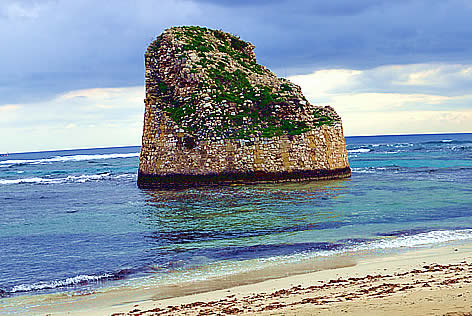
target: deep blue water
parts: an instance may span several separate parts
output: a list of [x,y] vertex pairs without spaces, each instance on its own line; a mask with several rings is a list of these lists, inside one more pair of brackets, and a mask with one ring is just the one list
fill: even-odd
[[[347,137],[350,164],[353,172],[349,180],[193,189],[174,191],[141,191],[136,185],[139,147],[128,147],[13,154],[0,159],[0,296],[45,293],[68,290],[78,291],[92,287],[108,285],[143,277],[164,278],[197,266],[225,265],[232,268],[223,269],[218,273],[226,273],[238,265],[257,268],[257,260],[270,258],[274,263],[289,258],[329,255],[355,249],[390,249],[438,244],[450,241],[472,239],[472,134],[444,134],[440,135],[423,135]],[[244,264],[252,259],[252,266]]]

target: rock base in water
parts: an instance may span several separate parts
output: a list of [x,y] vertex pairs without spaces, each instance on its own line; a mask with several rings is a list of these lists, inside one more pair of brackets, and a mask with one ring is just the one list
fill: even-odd
[[347,178],[351,176],[351,169],[349,167],[345,168],[330,170],[325,169],[288,172],[263,172],[263,171],[243,173],[224,173],[201,175],[173,174],[165,175],[157,175],[138,173],[138,186],[143,189],[176,188],[181,188],[197,186],[225,185],[242,184],[257,184],[279,182],[293,182],[319,180],[327,180]]

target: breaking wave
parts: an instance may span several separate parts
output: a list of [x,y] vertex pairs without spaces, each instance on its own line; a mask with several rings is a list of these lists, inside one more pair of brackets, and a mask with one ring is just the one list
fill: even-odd
[[124,279],[128,277],[136,271],[129,269],[123,269],[119,271],[114,273],[105,273],[98,275],[79,275],[60,280],[44,281],[31,284],[22,284],[16,285],[7,290],[5,289],[0,289],[0,297],[5,297],[16,293],[20,293],[37,291],[68,287],[75,286],[83,286],[88,284],[112,280],[119,280]]
[[347,150],[348,153],[364,153],[372,151],[370,150],[372,149],[365,148],[361,148],[359,149],[355,149]]
[[[351,171],[354,173],[374,173],[380,171],[380,172],[385,171],[386,171],[390,170],[385,167],[362,167],[360,168],[351,168]],[[397,167],[396,169],[398,169]]]
[[[425,232],[416,232],[401,234],[394,232],[381,235],[380,239],[375,239],[345,240],[345,245],[333,244],[331,248],[328,243],[322,245],[315,250],[309,250],[293,254],[265,257],[256,260],[261,263],[268,263],[273,262],[277,263],[284,262],[288,263],[318,257],[327,257],[359,252],[389,250],[415,248],[432,246],[446,243],[459,241],[472,240],[472,229],[462,229],[458,230],[437,230]],[[5,297],[16,293],[29,292],[86,285],[94,283],[115,280],[123,280],[138,271],[131,269],[125,269],[114,273],[106,273],[98,275],[79,275],[61,280],[57,280],[38,282],[31,284],[21,284],[13,286],[9,289],[0,289],[0,297]],[[224,269],[214,273],[230,274],[234,272],[234,266],[230,266],[228,270]],[[248,269],[259,269],[258,265]],[[199,279],[203,275],[198,275]]]
[[472,229],[465,229],[463,230],[439,230],[427,232],[411,235],[401,236],[397,238],[392,238],[377,240],[354,246],[352,250],[389,249],[413,247],[417,247],[442,243],[456,241],[472,239]]
[[59,156],[56,156],[51,158],[37,159],[26,159],[8,160],[0,161],[0,165],[8,165],[29,164],[43,164],[57,162],[71,162],[91,160],[111,159],[120,158],[139,157],[139,153],[119,153],[121,154],[115,153],[117,154],[108,154],[86,155]]
[[459,241],[472,240],[472,229],[464,229],[460,230],[437,230],[410,235],[396,236],[391,236],[387,233],[384,238],[364,241],[359,243],[355,242],[337,249],[314,251],[315,252],[310,251],[292,255],[282,256],[278,256],[260,259],[260,261],[277,261],[284,258],[287,260],[293,260],[306,259],[316,257],[326,257],[338,255],[343,255],[347,253],[353,253],[371,251],[376,251],[402,249],[426,247],[434,246],[450,242],[455,242]]
[[468,144],[472,143],[470,140],[458,140],[446,139],[442,139],[444,140],[439,140],[422,142],[422,144]]
[[83,183],[91,181],[109,180],[126,178],[130,179],[134,179],[136,175],[131,173],[118,175],[112,175],[109,173],[104,173],[100,174],[90,175],[68,176],[63,178],[44,178],[36,177],[30,178],[8,179],[0,179],[0,185],[26,184],[51,184],[74,183]]
[[11,294],[20,292],[39,291],[37,290],[51,289],[70,286],[75,285],[84,285],[89,283],[112,278],[114,275],[110,274],[97,275],[99,276],[91,275],[80,275],[62,280],[56,280],[48,282],[40,282],[32,284],[23,284],[15,286],[7,292]]

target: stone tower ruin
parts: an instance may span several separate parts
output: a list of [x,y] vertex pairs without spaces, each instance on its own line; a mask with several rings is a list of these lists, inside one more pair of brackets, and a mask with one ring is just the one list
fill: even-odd
[[333,179],[349,177],[350,172],[341,119],[331,106],[312,106],[302,94],[300,87],[283,78],[278,78],[266,68],[257,63],[253,45],[223,31],[197,27],[175,27],[165,31],[149,46],[145,54],[146,72],[146,91],[144,125],[139,165],[138,184],[141,188],[172,187],[195,185]]

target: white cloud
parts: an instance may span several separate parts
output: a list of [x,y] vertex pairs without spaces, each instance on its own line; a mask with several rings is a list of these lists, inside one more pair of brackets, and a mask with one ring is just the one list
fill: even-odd
[[404,111],[356,112],[346,113],[343,117],[343,124],[345,135],[349,136],[356,135],[408,134],[427,133],[449,133],[472,132],[472,110],[438,111],[416,111]]
[[330,93],[330,91],[344,85],[352,83],[363,72],[358,70],[340,69],[326,69],[324,70],[320,70],[308,75],[301,75],[289,77],[290,80],[298,84],[303,87],[305,94],[315,96],[324,96]]
[[472,65],[468,64],[464,65],[460,64],[410,64],[408,65],[387,65],[365,70],[337,69],[328,69],[316,71],[311,74],[294,76],[290,77],[291,80],[303,86],[307,93],[311,93],[315,96],[320,95],[336,93],[373,92],[386,93],[390,92],[401,93],[453,95],[462,95],[470,91],[470,87],[472,84]]
[[388,93],[354,93],[352,94],[335,94],[331,96],[332,106],[337,105],[344,111],[354,112],[363,111],[385,111],[408,110],[413,110],[420,107],[431,106],[442,106],[445,102],[460,99],[460,97],[452,97],[436,95],[414,94]]
[[[20,115],[21,107],[20,105],[14,105],[8,104],[10,105],[1,105],[0,108],[0,125],[1,127],[4,123],[16,120]],[[0,139],[2,138],[0,135]]]
[[308,75],[295,76],[288,78],[301,86],[304,93],[313,104],[322,105],[332,105],[342,117],[347,135],[362,135],[416,133],[472,132],[472,95],[468,87],[472,82],[472,65],[422,64],[412,65],[388,65],[365,70],[337,69],[320,70]]
[[41,4],[35,1],[27,2],[19,1],[3,0],[7,2],[2,5],[4,6],[0,6],[0,12],[5,16],[11,19],[24,18],[38,18],[43,10],[50,4],[50,1],[43,1]]
[[4,114],[8,112],[12,112],[17,110],[21,107],[18,105],[3,105],[1,106],[0,107],[0,113]]
[[[342,117],[346,135],[365,135],[422,133],[472,132],[472,95],[469,89],[462,88],[472,79],[472,66],[466,65],[421,64],[419,65],[396,65],[384,66],[366,70],[340,69],[328,69],[317,71],[309,75],[289,77],[294,82],[301,85],[304,93],[313,104],[322,105],[332,105]],[[59,95],[50,101],[31,104],[8,104],[0,105],[0,135],[8,135],[8,137],[0,137],[0,152],[6,152],[74,148],[139,145],[142,131],[144,86],[121,88],[103,88],[76,90]],[[436,93],[426,93],[431,90]]]
[[0,105],[0,134],[10,137],[0,137],[0,152],[11,152],[56,149],[140,145],[144,106],[144,87],[130,87],[128,88],[108,88],[71,91],[58,96],[50,101],[33,104]]

